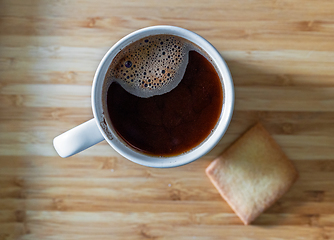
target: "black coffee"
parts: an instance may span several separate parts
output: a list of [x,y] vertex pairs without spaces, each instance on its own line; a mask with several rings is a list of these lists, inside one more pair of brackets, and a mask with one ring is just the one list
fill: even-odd
[[[220,78],[214,67],[207,58],[202,55],[199,50],[192,50],[188,52],[188,62],[185,73],[180,83],[174,89],[167,93],[151,97],[145,98],[138,97],[128,92],[117,82],[113,82],[109,87],[106,95],[107,109],[110,122],[120,137],[131,146],[139,151],[150,155],[159,156],[171,156],[180,154],[190,150],[198,145],[206,139],[214,128],[218,121],[222,110],[223,96]],[[179,41],[187,41],[181,38],[178,38]],[[172,68],[173,64],[164,67]],[[158,78],[155,83],[159,82]],[[129,63],[124,62],[124,65]]]

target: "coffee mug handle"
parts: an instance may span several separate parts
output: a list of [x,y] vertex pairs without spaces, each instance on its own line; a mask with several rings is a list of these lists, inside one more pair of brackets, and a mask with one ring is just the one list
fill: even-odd
[[75,127],[60,135],[54,138],[53,143],[55,149],[60,156],[64,158],[71,156],[84,150],[104,140],[104,138],[100,131],[98,127],[95,119],[94,118],[80,125]]

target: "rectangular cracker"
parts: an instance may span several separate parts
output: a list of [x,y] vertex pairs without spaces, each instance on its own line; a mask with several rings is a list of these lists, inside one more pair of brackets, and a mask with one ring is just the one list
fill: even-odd
[[253,221],[264,211],[279,199],[292,185],[296,181],[298,174],[291,161],[288,159],[279,146],[261,124],[257,124],[242,136],[220,156],[209,165],[206,170],[206,174],[222,196],[241,219],[246,226]]

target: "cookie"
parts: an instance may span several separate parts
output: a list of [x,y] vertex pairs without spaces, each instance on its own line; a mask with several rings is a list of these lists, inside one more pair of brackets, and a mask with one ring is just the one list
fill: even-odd
[[220,156],[209,165],[206,170],[206,174],[222,196],[240,218],[246,226],[253,221],[264,211],[277,201],[282,195],[286,193],[298,177],[298,173],[292,163],[283,152],[279,146],[261,124],[256,124],[233,144]]

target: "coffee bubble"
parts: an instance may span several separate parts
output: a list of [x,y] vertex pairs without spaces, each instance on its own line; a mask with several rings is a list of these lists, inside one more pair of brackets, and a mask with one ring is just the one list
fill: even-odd
[[145,98],[166,93],[170,91],[177,86],[182,79],[188,63],[188,52],[192,49],[189,49],[193,46],[183,39],[179,37],[171,35],[154,35],[139,40],[130,44],[119,52],[113,60],[108,70],[106,77],[110,83],[114,81],[118,82],[126,91],[137,96]]

